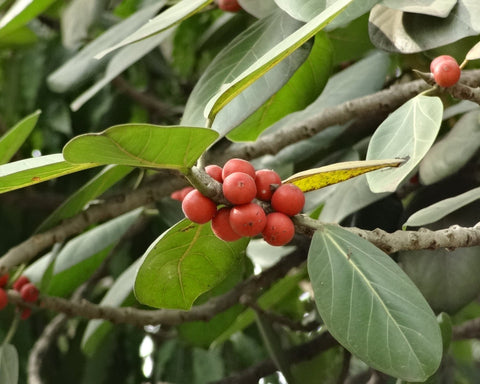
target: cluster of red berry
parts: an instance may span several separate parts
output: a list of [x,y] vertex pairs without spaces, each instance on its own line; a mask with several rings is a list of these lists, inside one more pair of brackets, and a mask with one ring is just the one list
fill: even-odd
[[238,2],[238,0],[218,0],[218,6],[221,10],[229,12],[237,12],[241,10],[242,8]]
[[[294,225],[290,217],[300,213],[305,203],[304,193],[297,186],[290,184],[281,184],[281,177],[273,170],[255,170],[252,164],[242,159],[231,159],[222,168],[216,165],[210,165],[205,168],[206,173],[222,184],[222,190],[225,198],[231,205],[217,208],[217,204],[197,190],[189,187],[173,193],[171,197],[182,201],[182,208],[185,216],[195,223],[203,224],[211,221],[211,227],[216,236],[225,241],[235,241],[243,237],[251,237],[261,234],[267,243],[278,246],[284,245],[291,241],[295,232]],[[274,212],[266,214],[264,209],[253,200],[256,199],[270,203]]]
[[[34,284],[29,281],[28,277],[22,275],[13,283],[12,288],[20,293],[22,299],[26,302],[33,302],[37,301],[39,294],[39,290]],[[8,296],[4,288],[7,286],[9,278],[9,274],[5,274],[0,277],[0,310],[4,309],[8,303]],[[31,309],[26,307],[21,309],[21,319],[26,320],[31,314]]]
[[458,64],[454,58],[447,55],[443,55],[436,58],[431,62],[430,66],[430,70],[433,76],[435,81],[439,86],[444,87],[448,87],[452,86],[456,84],[460,78],[461,70]]

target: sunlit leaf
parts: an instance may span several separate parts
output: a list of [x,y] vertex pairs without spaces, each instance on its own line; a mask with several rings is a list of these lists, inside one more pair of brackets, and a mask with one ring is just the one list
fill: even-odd
[[258,18],[262,18],[267,16],[277,9],[277,7],[274,0],[263,0],[259,2],[258,0],[238,0],[238,2],[242,8],[244,10],[254,16]]
[[217,132],[206,128],[175,126],[161,126],[146,124],[126,124],[112,127],[100,133],[85,134],[72,139],[64,148],[63,152],[66,159],[73,163],[117,164],[140,167],[165,168],[178,169],[184,171],[193,165],[200,156],[218,136]]
[[185,219],[165,232],[149,247],[144,256],[144,260],[137,273],[134,290],[138,301],[149,306],[159,308],[168,308],[189,309],[197,298],[203,293],[211,289],[221,282],[233,269],[237,268],[244,255],[249,238],[244,238],[237,241],[228,243],[217,238],[213,233],[209,224],[201,225],[195,224]]
[[34,18],[49,7],[55,0],[17,0],[3,16],[0,20],[0,35],[4,35],[21,27]]
[[411,99],[387,117],[381,125],[377,128],[370,141],[366,157],[369,160],[388,158],[406,158],[410,159],[403,166],[396,169],[374,172],[366,175],[372,192],[394,192],[400,183],[408,177],[425,155],[432,145],[438,133],[442,119],[443,107],[441,100],[437,97],[429,97],[420,95]]
[[402,159],[389,159],[387,160],[379,160],[357,161],[338,163],[318,168],[308,170],[297,173],[284,180],[283,183],[288,183],[293,184],[300,188],[303,192],[307,192],[315,190],[350,179],[368,172],[388,167],[398,167],[406,161]]
[[2,344],[0,347],[0,383],[11,384],[18,384],[19,368],[18,354],[16,349],[14,345],[8,344]]
[[37,123],[41,111],[38,110],[32,114],[26,117],[19,122],[0,138],[0,164],[7,163],[18,150],[28,137]]
[[458,1],[456,0],[417,0],[414,2],[407,0],[382,0],[382,4],[388,8],[400,10],[404,12],[417,13],[446,18]]
[[225,85],[208,103],[204,112],[205,117],[212,121],[218,112],[236,96],[251,84],[265,74],[269,70],[287,57],[316,34],[324,27],[349,4],[354,0],[339,0],[299,29],[286,38],[261,57],[251,66],[230,83]]
[[416,227],[423,226],[427,224],[433,223],[453,212],[477,200],[480,200],[480,186],[467,192],[461,194],[457,196],[445,199],[418,211],[411,215],[403,225],[404,230],[407,226]]
[[479,41],[476,45],[469,50],[466,56],[466,60],[475,60],[480,59],[480,43]]
[[369,242],[340,227],[332,225],[325,225],[314,233],[308,256],[308,270],[314,292],[317,308],[329,332],[347,349],[373,368],[398,378],[409,381],[424,381],[436,371],[440,363],[442,355],[442,342],[439,327],[434,314],[426,301],[412,282],[396,263],[392,259]]
[[34,158],[30,158],[10,163],[0,166],[0,193],[2,193],[32,185],[55,178],[97,166],[99,165],[94,163],[86,164],[73,164],[66,161],[62,154],[54,154]]

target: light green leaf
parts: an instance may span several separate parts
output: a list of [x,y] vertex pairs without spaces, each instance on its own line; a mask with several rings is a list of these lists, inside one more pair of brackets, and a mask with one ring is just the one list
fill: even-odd
[[382,5],[389,8],[404,11],[402,12],[417,13],[446,18],[458,1],[456,0],[417,0],[413,2],[409,0],[382,0]]
[[221,109],[246,88],[261,77],[269,70],[278,64],[311,38],[314,36],[344,9],[344,8],[354,0],[339,0],[299,29],[284,39],[269,51],[261,57],[251,66],[230,83],[222,88],[208,103],[204,112],[204,116],[213,121],[216,115]]
[[112,27],[105,32],[86,46],[61,66],[48,76],[47,81],[50,88],[56,92],[65,92],[74,88],[92,75],[108,61],[111,57],[106,57],[99,60],[93,58],[97,53],[117,43],[135,30],[150,18],[157,13],[159,9],[165,5],[166,0],[157,1],[152,5],[138,11],[128,18]]
[[[134,302],[133,291],[134,278],[138,268],[141,263],[141,259],[138,259],[132,264],[118,277],[98,305],[117,307],[129,305],[131,301]],[[111,322],[99,319],[95,319],[89,321],[82,337],[81,346],[84,353],[88,356],[92,356],[100,345],[101,345],[106,335],[113,329],[113,325]]]
[[276,4],[275,4],[274,0],[263,0],[259,2],[258,0],[238,0],[238,2],[242,8],[244,10],[257,18],[262,18],[266,17],[276,10],[277,8]]
[[445,199],[418,211],[411,215],[403,225],[404,230],[408,226],[413,227],[417,227],[436,222],[451,213],[475,201],[480,199],[480,187],[478,187],[454,197]]
[[17,48],[33,44],[37,42],[38,38],[36,34],[30,29],[26,25],[4,35],[0,35],[0,48],[4,49],[7,48]]
[[442,342],[439,327],[434,314],[426,301],[412,282],[391,258],[367,241],[340,227],[326,224],[314,234],[308,256],[308,270],[312,284],[317,308],[329,332],[347,349],[373,368],[403,380],[414,381],[424,381],[436,371],[442,358]]
[[479,42],[469,50],[466,56],[466,60],[470,60],[468,61],[480,59],[480,42]]
[[138,301],[149,306],[159,308],[168,308],[189,309],[197,298],[203,293],[211,289],[221,282],[233,269],[237,268],[244,255],[245,249],[249,239],[245,238],[229,243],[220,240],[213,233],[209,224],[201,225],[195,224],[185,219],[165,232],[149,247],[144,256],[144,260],[137,273],[134,290]]
[[19,122],[0,138],[0,164],[6,164],[18,150],[28,137],[37,123],[41,111],[37,110],[37,111],[26,117]]
[[2,344],[0,347],[0,383],[5,384],[18,384],[19,368],[18,354],[16,349],[14,345],[8,344]]
[[110,52],[121,47],[140,41],[157,34],[177,24],[198,12],[212,2],[214,0],[182,0],[172,6],[151,20],[140,28],[135,32],[114,46],[101,52],[94,57],[98,59],[101,58]]
[[138,167],[169,168],[184,171],[191,167],[205,150],[214,142],[218,135],[215,131],[206,128],[175,126],[161,126],[146,124],[126,124],[112,127],[100,133],[84,134],[73,139],[63,148],[64,155],[67,160],[74,163],[118,164]]
[[74,193],[43,221],[41,225],[37,228],[36,232],[42,232],[52,227],[65,219],[73,216],[83,210],[88,202],[94,199],[110,188],[114,184],[131,172],[133,168],[125,166],[116,166],[107,166],[93,178]]
[[480,147],[480,112],[476,110],[462,116],[448,134],[435,144],[428,152],[420,164],[419,169],[420,180],[422,184],[429,185],[455,173],[461,169],[475,154]]
[[[189,98],[181,121],[181,125],[205,126],[204,110],[207,103],[217,93],[221,86],[232,81],[248,68],[273,47],[299,28],[303,24],[283,13],[278,11],[263,19],[257,21],[231,41],[215,58],[206,69],[195,86]],[[228,129],[224,129],[217,123],[218,129],[224,134],[243,121],[257,109],[285,84],[307,57],[310,49],[309,45],[307,49],[300,50],[276,70],[268,72],[259,84],[253,86],[246,90],[242,97],[233,102],[228,109],[229,114],[224,114],[222,121],[228,123]]]
[[21,27],[47,9],[56,0],[17,0],[3,16],[0,20],[0,37]]
[[[111,247],[121,239],[121,238],[135,222],[143,212],[143,207],[122,215],[96,227],[74,238],[65,244],[56,257],[52,275],[48,289],[45,293],[56,296],[66,296],[91,276],[108,254]],[[50,263],[50,253],[39,259],[28,267],[23,273],[29,277],[31,281],[36,283],[41,281],[44,272],[48,267]]]
[[[316,35],[314,44],[307,59],[280,90],[274,94],[257,110],[231,132],[227,135],[229,139],[235,141],[242,141],[255,140],[260,134],[265,129],[283,117],[295,111],[303,109],[316,99],[323,89],[328,81],[332,65],[333,53],[331,45],[329,40],[323,32]],[[223,127],[228,123],[228,119],[222,119],[222,116],[232,115],[228,111],[231,104],[235,104],[235,99],[219,113],[213,123],[212,128]],[[258,88],[256,82],[241,94],[245,100],[257,100],[257,97],[243,96],[245,93]],[[258,91],[254,94],[258,95]]]
[[10,163],[0,166],[0,193],[2,193],[32,185],[55,178],[97,166],[99,165],[94,163],[86,164],[72,164],[64,160],[63,154],[54,154],[39,157],[26,159]]
[[405,158],[409,160],[400,168],[374,172],[367,174],[367,179],[371,189],[374,193],[385,192],[393,192],[404,179],[408,177],[425,155],[432,145],[439,130],[442,118],[443,108],[441,100],[437,97],[429,97],[421,95],[411,99],[391,114],[387,118],[377,129],[371,138],[366,156],[367,160],[390,158]]

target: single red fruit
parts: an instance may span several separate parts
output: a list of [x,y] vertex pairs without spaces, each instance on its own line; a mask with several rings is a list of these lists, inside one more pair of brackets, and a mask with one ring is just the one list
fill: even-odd
[[446,55],[441,55],[432,60],[430,64],[430,72],[433,73],[438,64],[440,64],[451,61],[452,62],[456,63],[456,61],[452,56]]
[[230,224],[233,230],[238,234],[242,236],[251,237],[255,236],[261,233],[266,224],[266,215],[263,209],[258,204],[252,203],[239,205],[232,208],[230,212]]
[[277,246],[281,246],[289,243],[292,239],[295,233],[295,228],[293,223],[289,216],[279,212],[274,212],[267,215],[266,220],[266,225],[262,232],[263,237],[266,242],[271,245]]
[[13,285],[13,289],[19,292],[20,292],[21,288],[26,284],[31,282],[30,281],[25,275],[22,275],[15,281]]
[[7,285],[9,278],[9,274],[5,274],[1,276],[0,277],[0,288],[3,287],[5,287]]
[[227,161],[223,167],[222,176],[223,180],[225,180],[227,176],[235,172],[242,172],[250,175],[254,180],[255,176],[255,170],[252,164],[245,160],[237,158],[234,158]]
[[449,56],[444,57],[440,56],[442,59],[435,62],[438,58],[433,61],[432,62],[431,68],[433,68],[432,73],[435,81],[439,86],[444,87],[450,87],[456,84],[460,78],[461,74],[461,70],[459,66],[455,60]]
[[176,191],[175,191],[171,194],[171,198],[178,201],[182,202],[185,197],[188,193],[194,189],[193,187],[189,186],[188,186]]
[[209,221],[215,216],[217,209],[216,204],[210,199],[202,195],[198,190],[194,189],[188,193],[185,197],[182,202],[182,209],[186,217],[193,222],[201,224],[207,223]]
[[260,170],[256,171],[255,182],[257,190],[257,194],[256,197],[260,200],[266,201],[270,201],[273,194],[272,185],[281,185],[281,179],[279,175],[275,171],[271,170],[263,169],[265,170]]
[[29,318],[31,316],[32,310],[31,308],[23,308],[20,316],[21,320],[25,320]]
[[241,10],[242,9],[237,0],[218,0],[218,7],[222,10],[230,12],[237,12]]
[[235,241],[241,238],[242,236],[236,233],[231,226],[230,221],[230,213],[231,209],[226,207],[222,207],[217,213],[211,222],[211,226],[212,230],[216,236],[220,239],[228,242]]
[[39,295],[39,291],[37,287],[33,284],[31,283],[27,283],[21,288],[20,293],[21,296],[24,301],[29,302],[33,302],[37,301]]
[[210,165],[207,165],[205,168],[205,172],[211,177],[217,181],[221,183],[223,182],[222,171],[223,171],[221,167],[217,165],[212,165],[214,164]]
[[225,177],[222,187],[223,193],[226,199],[231,203],[235,205],[245,204],[251,202],[255,197],[257,193],[257,190],[254,179],[249,175],[245,173],[241,172],[235,172]]
[[272,208],[276,211],[281,212],[289,216],[293,216],[301,212],[305,203],[305,197],[302,191],[296,186],[292,184],[284,184],[276,189],[272,196],[271,201]]
[[0,310],[4,309],[7,306],[8,302],[8,296],[5,290],[4,289],[0,289]]

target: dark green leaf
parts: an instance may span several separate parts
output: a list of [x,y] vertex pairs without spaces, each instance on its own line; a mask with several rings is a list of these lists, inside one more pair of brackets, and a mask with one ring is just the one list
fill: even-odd
[[442,343],[440,331],[435,316],[426,301],[412,282],[394,261],[387,255],[365,240],[340,227],[326,224],[314,234],[308,256],[308,268],[318,310],[328,330],[344,347],[364,361],[371,367],[403,380],[424,381],[438,369],[442,355]]
[[217,238],[213,233],[209,224],[201,225],[195,224],[185,219],[164,233],[149,247],[144,256],[144,261],[137,274],[135,284],[135,294],[138,301],[149,306],[159,308],[168,308],[189,309],[197,298],[203,293],[213,288],[226,278],[239,264],[244,257],[245,249],[249,239],[244,238],[235,242],[227,243]]
[[18,384],[19,368],[18,354],[16,349],[14,345],[8,344],[2,344],[0,347],[0,383],[5,384]]
[[172,126],[161,126],[146,124],[126,124],[112,127],[100,133],[84,134],[73,139],[65,146],[63,151],[66,159],[73,163],[116,164],[141,167],[178,169],[184,171],[191,167],[205,150],[214,142],[218,135],[215,131],[209,129],[194,127]]

